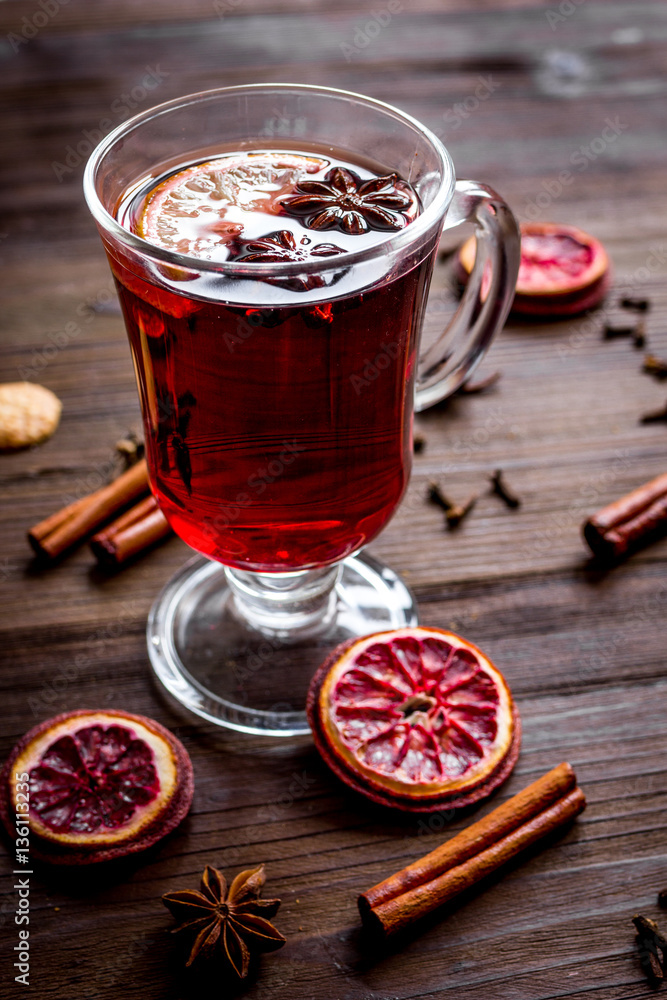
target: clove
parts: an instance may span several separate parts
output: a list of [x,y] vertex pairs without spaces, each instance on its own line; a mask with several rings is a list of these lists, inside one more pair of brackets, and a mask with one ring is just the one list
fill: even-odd
[[463,504],[455,504],[446,497],[437,483],[430,483],[428,493],[428,500],[441,508],[444,512],[447,525],[450,530],[458,526],[473,508],[478,499],[478,495],[473,495]]
[[610,340],[625,337],[633,337],[635,330],[635,326],[614,326],[610,324],[606,324],[603,329],[603,338],[606,340]]
[[144,456],[145,448],[144,443],[136,433],[131,429],[124,438],[116,442],[115,448],[117,453],[121,456],[127,468],[135,464]]
[[664,978],[663,970],[659,958],[653,950],[649,941],[638,934],[635,939],[639,954],[640,964],[645,975],[649,983],[652,987],[656,987],[660,986]]
[[644,347],[646,342],[646,338],[645,325],[643,320],[639,320],[634,326],[615,326],[610,324],[606,324],[603,329],[603,339],[608,340],[616,339],[625,337],[632,338],[633,344],[637,349]]
[[635,331],[634,326],[613,326],[609,323],[606,323],[603,331],[603,336],[605,340],[616,340],[617,337],[631,337]]
[[653,411],[643,414],[640,418],[640,424],[648,424],[662,422],[667,422],[667,402],[661,410]]
[[651,986],[659,986],[664,978],[665,965],[667,960],[667,943],[658,926],[654,921],[642,915],[636,915],[631,919],[637,931],[636,942],[639,953],[640,963]]
[[667,361],[650,354],[646,354],[644,358],[643,366],[642,370],[646,373],[652,375],[659,380],[667,379]]
[[620,307],[638,312],[645,312],[649,310],[651,305],[649,300],[645,298],[628,297],[620,298]]
[[637,324],[632,335],[633,345],[636,349],[641,349],[645,347],[646,341],[645,324],[642,318]]
[[427,496],[429,501],[442,509],[446,513],[451,509],[453,505],[450,500],[446,497],[437,483],[430,483]]
[[475,505],[478,499],[478,495],[474,494],[462,505],[453,505],[445,515],[447,524],[450,529],[457,527],[470,512]]
[[424,437],[417,435],[413,436],[413,454],[421,454],[424,450],[426,445],[426,441]]
[[521,506],[521,499],[508,487],[504,481],[502,470],[498,469],[494,473],[490,478],[492,485],[492,493],[498,495],[506,504],[510,508],[515,509]]

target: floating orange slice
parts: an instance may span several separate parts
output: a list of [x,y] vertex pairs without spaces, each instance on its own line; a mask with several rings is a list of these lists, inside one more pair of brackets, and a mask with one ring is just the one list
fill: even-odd
[[326,763],[346,784],[379,803],[407,810],[428,811],[466,806],[487,795],[509,776],[518,756],[520,741],[520,720],[508,686],[502,674],[478,648],[453,633],[434,628],[417,627],[384,632],[346,642],[334,650],[312,680],[307,708],[315,742]]
[[329,161],[320,157],[282,152],[262,151],[223,157],[196,164],[172,175],[152,190],[146,201],[136,224],[137,233],[147,240],[166,249],[203,259],[210,259],[244,230],[243,213],[260,212],[274,215],[281,212],[280,199],[294,192],[297,181],[306,174],[319,172]]

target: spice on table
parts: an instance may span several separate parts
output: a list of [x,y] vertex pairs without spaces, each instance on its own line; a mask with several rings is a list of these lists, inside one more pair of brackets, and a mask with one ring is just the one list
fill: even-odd
[[589,518],[583,525],[583,536],[594,554],[607,559],[617,559],[652,540],[667,529],[667,472],[640,486],[631,492],[603,508]]
[[667,909],[667,889],[662,889],[658,895],[658,903],[661,908]]
[[118,566],[167,537],[172,529],[153,496],[149,495],[98,533],[94,535],[90,541],[90,547],[99,562],[105,565]]
[[504,473],[498,468],[490,478],[492,485],[492,493],[498,495],[506,504],[510,508],[515,509],[521,506],[521,500],[507,485],[504,480]]
[[633,346],[637,349],[643,349],[646,344],[646,329],[644,321],[640,320],[636,326],[632,336],[633,342]]
[[429,485],[427,496],[428,500],[435,505],[438,506],[446,513],[451,509],[453,505],[451,501],[446,497],[437,483],[432,482]]
[[498,382],[501,377],[501,372],[497,371],[484,378],[480,379],[475,382],[467,381],[462,384],[457,391],[462,394],[478,394],[483,392]]
[[457,527],[472,510],[478,499],[478,494],[473,494],[463,505],[453,505],[445,515],[447,524],[450,529]]
[[651,304],[649,300],[645,298],[629,297],[630,296],[621,298],[619,305],[623,308],[639,312],[645,312],[649,310]]
[[643,971],[649,983],[652,987],[656,987],[660,986],[664,978],[663,970],[659,960],[656,954],[653,950],[649,940],[638,935],[636,937],[636,943],[639,953],[640,963]]
[[53,559],[83,540],[125,508],[148,493],[150,489],[146,461],[141,460],[108,485],[72,503],[38,524],[29,531],[28,538],[34,550],[38,555]]
[[667,361],[650,354],[645,355],[642,370],[646,373],[652,375],[659,380],[667,379]]
[[479,496],[474,494],[463,504],[455,504],[446,497],[437,483],[431,483],[429,487],[428,496],[429,501],[440,507],[444,512],[447,525],[450,529],[457,527],[473,508]]
[[639,349],[644,347],[646,342],[646,331],[644,319],[640,319],[634,326],[629,326],[625,325],[619,326],[615,326],[611,324],[606,324],[603,329],[603,339],[609,340],[626,337],[632,338],[634,347]]
[[603,339],[608,340],[634,336],[635,330],[635,326],[614,326],[610,324],[605,324],[603,331]]
[[648,424],[662,422],[667,422],[667,403],[663,408],[655,411],[651,411],[644,414],[640,417],[640,424]]
[[164,894],[161,900],[180,924],[172,933],[184,931],[194,937],[186,966],[190,966],[198,959],[223,959],[241,980],[247,976],[252,958],[261,952],[276,950],[284,945],[286,938],[269,922],[280,906],[280,899],[260,900],[260,893],[265,881],[264,866],[242,872],[235,877],[228,890],[226,880],[222,872],[207,864],[201,882],[200,891],[185,890]]
[[424,451],[426,444],[426,440],[424,437],[417,435],[413,436],[413,454],[420,454]]
[[133,431],[129,431],[125,437],[116,442],[115,449],[125,462],[127,467],[129,467],[135,464],[144,457],[145,449],[144,443],[138,435]]
[[663,982],[667,956],[667,941],[654,921],[642,915],[636,915],[631,919],[637,931],[636,942],[642,968],[651,986],[658,986]]
[[429,854],[365,892],[359,897],[358,904],[363,923],[387,936],[404,929],[480,881],[533,844],[572,821],[586,807],[585,797],[577,785],[574,771],[568,763],[563,763],[478,821]]

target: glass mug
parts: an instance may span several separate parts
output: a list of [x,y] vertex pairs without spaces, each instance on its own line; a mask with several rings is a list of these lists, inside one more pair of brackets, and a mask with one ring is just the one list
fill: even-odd
[[[519,265],[519,237],[515,218],[497,193],[473,181],[456,181],[452,162],[442,143],[415,119],[383,103],[350,93],[312,86],[261,84],[203,92],[164,104],[123,123],[99,144],[87,164],[83,190],[102,238],[121,301],[138,381],[152,489],[175,532],[204,557],[190,562],[169,582],[154,604],[148,623],[148,651],[156,675],[174,698],[196,714],[225,727],[270,735],[308,733],[303,707],[309,679],[330,648],[346,638],[417,623],[414,599],[399,577],[361,549],[383,529],[401,500],[411,471],[413,413],[446,397],[468,377],[508,315]],[[120,223],[133,193],[152,187],[161,176],[215,156],[250,149],[290,150],[376,164],[408,180],[419,196],[423,211],[403,229],[384,233],[377,244],[331,256],[267,263],[203,260],[151,244]],[[476,225],[477,260],[458,310],[440,339],[419,356],[419,344],[424,311],[441,231],[467,221]]]

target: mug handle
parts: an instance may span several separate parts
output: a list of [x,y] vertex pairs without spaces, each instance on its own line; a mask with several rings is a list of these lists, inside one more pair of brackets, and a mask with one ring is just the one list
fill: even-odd
[[520,235],[517,221],[504,200],[490,187],[473,181],[464,180],[456,182],[454,194],[445,218],[443,230],[450,229],[464,222],[472,222],[475,226],[477,249],[474,266],[458,309],[437,341],[420,357],[415,395],[415,410],[419,412],[452,394],[470,375],[483,356],[495,334],[502,328],[511,307],[520,263]]

